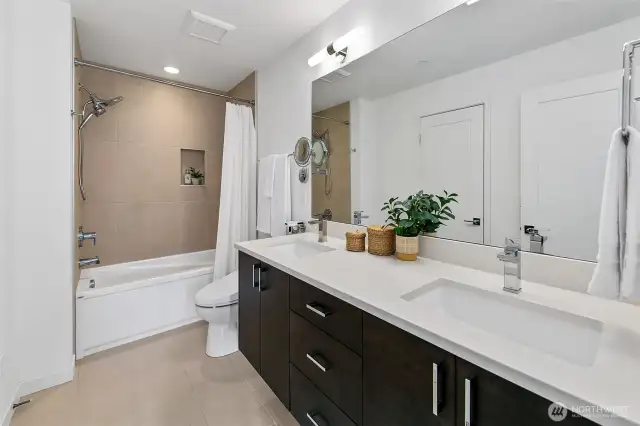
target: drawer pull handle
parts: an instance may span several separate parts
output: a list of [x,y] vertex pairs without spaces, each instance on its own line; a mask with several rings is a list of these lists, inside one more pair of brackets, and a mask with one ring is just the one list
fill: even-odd
[[472,401],[471,403],[472,395],[472,383],[470,379],[465,379],[464,408],[464,426],[472,426]]
[[313,356],[309,354],[306,354],[306,357],[320,369],[321,371],[326,372],[329,368],[329,366],[326,360],[320,355],[315,355]]
[[432,394],[432,410],[434,415],[437,416],[439,415],[441,402],[441,396],[439,380],[439,366],[437,363],[433,363],[433,370],[432,377],[433,381]]
[[331,314],[331,312],[322,306],[318,304],[312,303],[308,304],[306,304],[306,308],[312,312],[322,317],[323,318],[325,318]]
[[313,426],[329,426],[329,423],[318,413],[310,413],[310,412],[306,414],[307,417],[310,421]]

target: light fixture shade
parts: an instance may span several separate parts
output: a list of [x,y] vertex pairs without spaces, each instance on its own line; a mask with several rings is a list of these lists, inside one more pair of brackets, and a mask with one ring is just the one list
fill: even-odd
[[333,42],[333,47],[336,52],[338,52],[348,47],[358,36],[360,32],[360,28],[356,28],[341,37],[337,39]]
[[323,48],[322,50],[318,52],[314,55],[308,60],[308,64],[311,68],[319,64],[325,60],[329,55],[326,48]]
[[361,31],[361,28],[356,28],[348,33],[337,39],[326,48],[324,48],[320,51],[307,60],[310,67],[314,67],[322,62],[327,58],[331,56],[329,52],[333,53],[342,51],[350,45],[359,35]]

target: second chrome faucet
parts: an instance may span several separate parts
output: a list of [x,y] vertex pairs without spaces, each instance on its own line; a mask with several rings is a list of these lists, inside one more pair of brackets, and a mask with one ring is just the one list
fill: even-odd
[[521,280],[521,247],[519,241],[506,238],[505,247],[502,253],[497,254],[498,259],[504,264],[504,283],[503,290],[509,292],[517,294],[522,291]]

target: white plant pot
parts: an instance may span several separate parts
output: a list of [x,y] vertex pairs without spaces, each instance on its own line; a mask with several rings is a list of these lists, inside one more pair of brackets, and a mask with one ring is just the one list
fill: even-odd
[[192,180],[192,185],[201,185],[201,179],[195,178],[192,177],[191,182]]
[[419,253],[419,237],[402,237],[396,235],[396,257],[403,261],[416,261]]

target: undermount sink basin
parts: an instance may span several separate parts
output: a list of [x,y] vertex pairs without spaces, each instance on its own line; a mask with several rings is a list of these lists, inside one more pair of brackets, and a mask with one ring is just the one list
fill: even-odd
[[295,242],[269,247],[270,252],[299,259],[305,258],[327,252],[334,251],[336,249],[322,244],[305,241],[297,241]]
[[402,298],[427,310],[438,313],[480,330],[518,343],[536,350],[584,367],[593,366],[597,353],[603,324],[598,321],[523,301],[516,298],[493,293],[445,279],[441,279],[406,294]]

